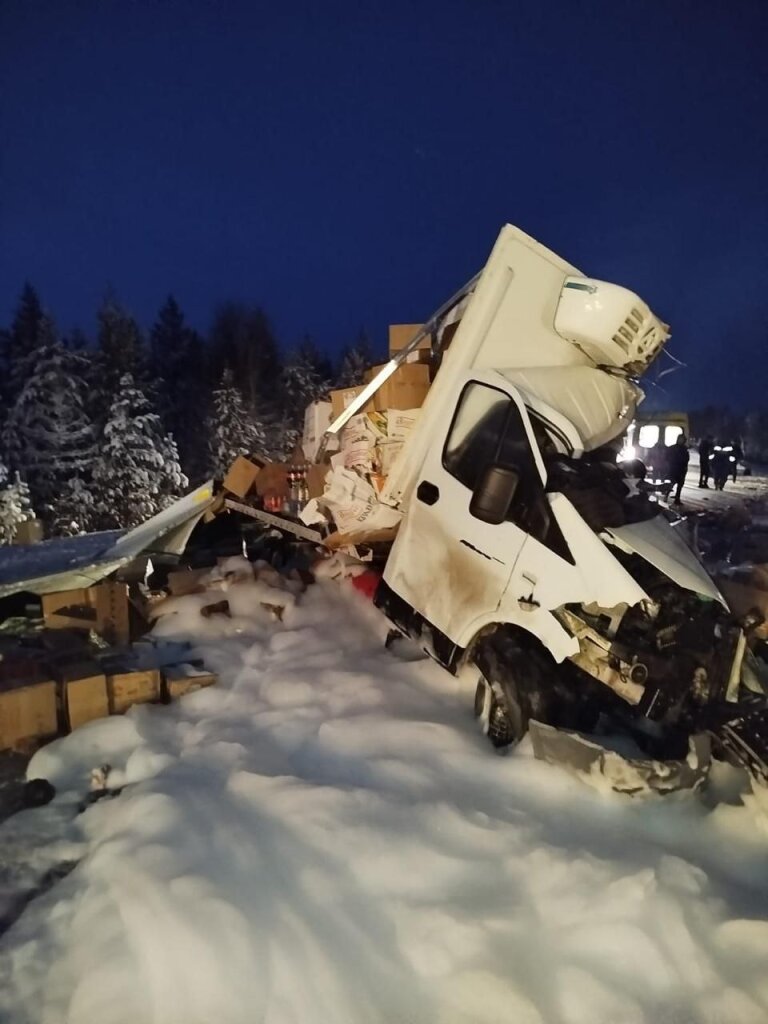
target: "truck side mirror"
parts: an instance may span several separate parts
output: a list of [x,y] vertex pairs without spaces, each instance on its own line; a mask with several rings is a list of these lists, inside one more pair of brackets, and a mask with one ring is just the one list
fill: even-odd
[[515,495],[520,479],[519,473],[515,468],[491,464],[483,472],[471,498],[469,509],[471,515],[483,522],[494,525],[504,522]]

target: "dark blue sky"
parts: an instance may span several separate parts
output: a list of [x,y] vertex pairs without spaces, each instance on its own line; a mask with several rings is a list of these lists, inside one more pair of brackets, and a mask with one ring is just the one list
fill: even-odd
[[173,290],[194,325],[205,330],[216,303],[229,297],[263,304],[287,346],[307,330],[325,347],[336,350],[364,324],[382,342],[389,321],[418,321],[482,264],[503,221],[516,223],[592,275],[635,288],[673,327],[673,351],[689,368],[666,378],[660,404],[697,405],[718,397],[764,407],[768,379],[768,3],[763,0],[609,0],[386,2],[187,0],[0,0],[0,322],[8,322],[24,279],[32,280],[62,327],[93,331],[95,309],[108,283],[144,325],[150,324],[164,296]]

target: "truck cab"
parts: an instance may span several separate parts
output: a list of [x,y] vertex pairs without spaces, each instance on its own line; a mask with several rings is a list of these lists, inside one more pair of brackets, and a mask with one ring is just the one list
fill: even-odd
[[514,227],[506,227],[470,296],[462,299],[461,319],[421,412],[418,425],[390,475],[383,497],[403,514],[375,600],[394,624],[452,673],[470,667],[479,676],[475,707],[493,743],[502,746],[521,738],[532,719],[559,726],[582,726],[605,709],[626,716],[639,736],[666,756],[681,756],[699,706],[736,695],[745,638],[698,558],[642,491],[637,493],[616,463],[621,440],[643,396],[636,379],[663,347],[669,331],[637,296],[623,288],[587,278]]

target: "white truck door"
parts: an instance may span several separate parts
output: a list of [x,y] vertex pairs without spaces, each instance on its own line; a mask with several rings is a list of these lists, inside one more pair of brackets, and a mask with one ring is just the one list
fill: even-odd
[[511,511],[507,519],[494,525],[480,520],[470,510],[473,494],[484,471],[491,465],[512,466],[521,476],[514,504],[518,513],[530,504],[532,491],[544,498],[542,469],[526,410],[516,390],[506,383],[490,384],[474,379],[463,386],[451,424],[432,442],[387,564],[383,579],[394,592],[454,643],[473,621],[485,618],[497,609],[529,532],[518,524],[525,520]]

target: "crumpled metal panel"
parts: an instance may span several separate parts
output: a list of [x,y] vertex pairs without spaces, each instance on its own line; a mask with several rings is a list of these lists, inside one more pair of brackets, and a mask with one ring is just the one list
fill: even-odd
[[711,742],[706,734],[692,736],[689,741],[689,756],[684,760],[663,761],[650,758],[627,757],[577,733],[558,729],[532,720],[529,727],[535,756],[549,763],[564,766],[586,777],[602,777],[615,791],[631,795],[651,792],[664,793],[697,788],[707,779],[711,762]]
[[139,555],[161,552],[179,554],[183,552],[193,528],[214,502],[213,481],[208,481],[149,520],[130,531],[108,531],[69,538],[58,538],[32,545],[18,546],[12,545],[0,548],[0,598],[21,592],[41,594],[88,587],[107,577]]

